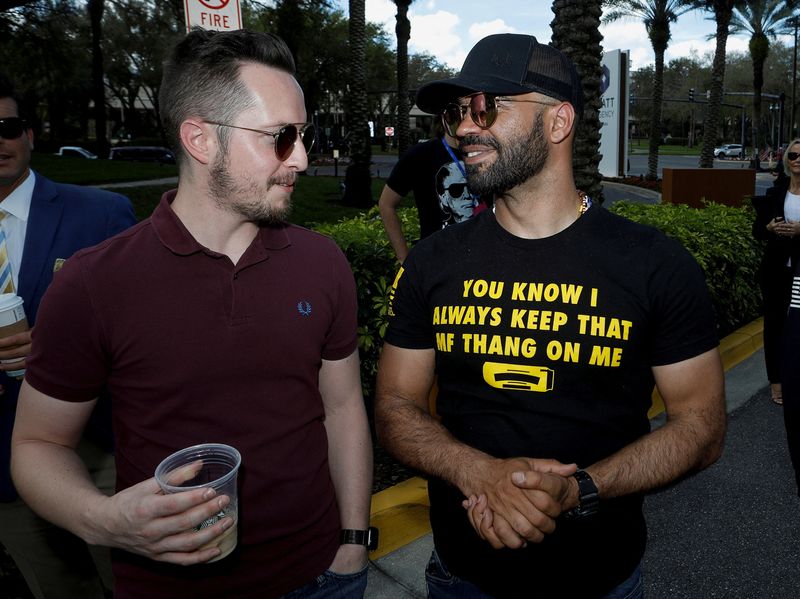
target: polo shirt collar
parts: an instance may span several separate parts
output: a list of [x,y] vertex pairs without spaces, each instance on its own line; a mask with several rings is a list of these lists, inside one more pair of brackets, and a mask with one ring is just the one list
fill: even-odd
[[[177,188],[164,193],[160,202],[152,213],[150,219],[156,233],[162,244],[169,250],[178,255],[186,256],[201,252],[214,256],[221,255],[201,245],[192,235],[180,220],[171,207],[171,203],[176,198]],[[288,225],[274,226],[264,226],[260,227],[258,233],[251,246],[258,243],[266,250],[280,250],[292,245],[288,233]]]

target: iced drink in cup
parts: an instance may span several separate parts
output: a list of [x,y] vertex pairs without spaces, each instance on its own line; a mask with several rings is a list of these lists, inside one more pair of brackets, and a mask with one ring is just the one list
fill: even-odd
[[233,518],[233,525],[203,548],[218,546],[221,554],[209,562],[217,561],[229,555],[237,545],[238,511],[237,475],[241,460],[240,453],[233,447],[223,444],[206,443],[183,449],[165,458],[156,468],[155,477],[164,493],[177,493],[202,488],[213,488],[218,496],[226,495],[230,498],[230,503],[218,513],[203,522],[194,529],[199,530],[211,526],[223,518]]
[[[29,327],[23,307],[23,299],[14,293],[5,293],[0,295],[0,338],[7,337],[29,330]],[[25,369],[6,371],[7,376],[20,378],[24,375]],[[21,361],[25,358],[13,358],[11,359],[1,360],[2,363],[11,363]]]

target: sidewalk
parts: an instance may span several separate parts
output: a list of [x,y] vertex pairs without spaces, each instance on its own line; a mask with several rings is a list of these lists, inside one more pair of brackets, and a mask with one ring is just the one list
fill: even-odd
[[[760,319],[723,339],[720,348],[726,371],[726,396],[729,426],[723,458],[707,470],[671,488],[649,496],[644,505],[651,536],[643,564],[647,599],[724,597],[732,599],[789,599],[796,596],[800,578],[800,519],[797,514],[800,508],[786,446],[781,409],[769,401],[762,346],[762,324]],[[404,599],[425,597],[424,569],[433,546],[427,518],[428,505],[425,482],[417,477],[373,496],[373,524],[382,529],[379,549],[371,554],[370,576],[366,596],[370,599]],[[664,419],[662,414],[653,419],[654,428]]]

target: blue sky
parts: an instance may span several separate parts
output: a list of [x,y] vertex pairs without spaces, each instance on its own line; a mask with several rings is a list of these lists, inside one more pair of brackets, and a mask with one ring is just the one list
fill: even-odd
[[[447,65],[459,70],[467,53],[477,40],[492,33],[513,32],[532,34],[541,42],[550,42],[550,23],[553,19],[552,0],[416,0],[411,5],[409,12],[411,27],[410,52],[428,52]],[[672,28],[672,39],[666,55],[667,60],[697,52],[698,57],[714,52],[714,40],[706,40],[706,36],[714,32],[714,23],[705,19],[705,13],[694,11],[681,17]],[[631,69],[638,69],[653,63],[653,53],[643,25],[638,21],[631,19],[600,27],[604,37],[604,50],[623,49],[631,50]],[[381,23],[394,41],[396,5],[390,0],[366,0],[367,21]],[[728,37],[728,50],[747,51],[747,37]],[[337,0],[342,9],[347,12],[348,0]],[[791,43],[791,38],[785,38],[783,43]]]

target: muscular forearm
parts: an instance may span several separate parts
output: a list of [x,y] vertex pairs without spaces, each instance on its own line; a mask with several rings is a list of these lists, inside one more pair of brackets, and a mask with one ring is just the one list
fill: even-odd
[[409,466],[424,473],[447,481],[457,487],[467,496],[479,491],[471,486],[474,481],[468,474],[471,468],[493,460],[490,456],[457,440],[437,420],[412,401],[378,389],[380,399],[376,404],[376,420],[379,437],[383,446],[396,457]]
[[725,401],[722,397],[715,397],[708,408],[670,419],[661,427],[609,457],[586,468],[597,484],[601,497],[612,497],[651,491],[670,484],[686,475],[702,469],[716,461],[722,450],[725,425],[724,416],[720,419],[718,406]]

